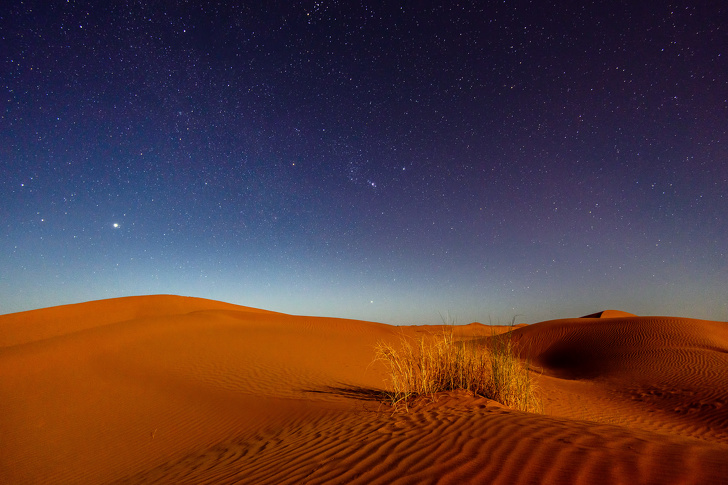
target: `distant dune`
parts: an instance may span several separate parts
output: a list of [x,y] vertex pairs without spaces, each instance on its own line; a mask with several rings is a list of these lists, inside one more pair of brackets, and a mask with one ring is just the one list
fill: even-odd
[[632,317],[637,316],[627,312],[616,310],[607,310],[599,312],[593,314],[582,317],[583,318],[609,318],[628,317]]
[[[387,383],[383,367],[372,361],[377,340],[397,342],[401,335],[418,335],[438,329],[424,326],[398,327],[362,321],[288,315],[196,298],[169,296],[146,296],[97,301],[0,316],[0,483],[16,484],[59,483],[364,483],[583,483],[727,483],[728,478],[728,323],[681,318],[640,317],[612,309],[584,317],[517,326],[510,335],[524,360],[528,361],[544,402],[544,414],[527,414],[458,390],[413,403],[408,412],[394,413],[378,396]],[[474,323],[455,328],[457,337],[484,341],[507,330]]]

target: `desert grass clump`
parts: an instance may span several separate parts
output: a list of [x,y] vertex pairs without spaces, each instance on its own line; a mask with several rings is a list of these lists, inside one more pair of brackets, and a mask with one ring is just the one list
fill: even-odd
[[488,391],[484,396],[501,403],[509,407],[529,412],[543,412],[542,402],[538,397],[529,367],[529,361],[522,362],[519,357],[512,340],[512,330],[504,334],[491,336],[490,347],[491,379]]
[[488,339],[455,340],[452,325],[446,325],[441,333],[421,336],[417,338],[401,335],[398,346],[382,340],[375,345],[375,361],[382,361],[387,368],[390,390],[385,391],[386,400],[396,409],[401,408],[407,409],[408,404],[414,397],[427,396],[434,399],[437,392],[461,389],[502,403],[510,407],[527,411],[540,411],[540,406],[528,369],[517,356],[511,343],[510,334],[493,336]]

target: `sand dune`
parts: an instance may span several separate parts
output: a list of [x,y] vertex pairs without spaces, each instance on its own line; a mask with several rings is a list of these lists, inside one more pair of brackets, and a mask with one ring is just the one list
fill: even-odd
[[[372,363],[374,343],[438,329],[431,327],[397,327],[361,321],[287,315],[195,298],[148,296],[99,301],[0,316],[0,483],[644,483],[726,483],[728,475],[728,323],[673,318],[637,317],[623,312],[607,311],[581,318],[519,326],[511,335],[537,377],[545,408],[544,415],[514,411],[492,401],[455,391],[413,404],[408,413],[394,413],[377,399],[385,383],[384,368]],[[458,337],[487,339],[503,330],[472,323],[455,329]]]
[[[593,420],[597,409],[600,420],[614,422],[625,426],[666,432],[728,444],[728,323],[679,318],[629,316],[612,318],[561,320],[540,323],[516,330],[514,336],[523,352],[543,374],[542,385],[550,387],[545,399],[553,399],[552,412],[576,418],[579,412]],[[579,387],[575,401],[564,398],[552,386],[572,396]]]
[[582,317],[583,318],[609,318],[628,317],[632,317],[637,316],[627,312],[616,310],[606,310],[589,315]]

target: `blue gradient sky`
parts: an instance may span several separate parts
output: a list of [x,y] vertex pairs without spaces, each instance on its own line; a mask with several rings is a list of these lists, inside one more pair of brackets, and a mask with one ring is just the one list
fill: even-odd
[[195,2],[93,4],[89,3],[5,2],[0,8],[2,84],[0,138],[0,313],[127,295],[167,293],[202,297],[289,313],[355,318],[395,324],[436,323],[448,313],[459,322],[537,321],[582,315],[611,308],[643,315],[671,315],[728,321],[728,10],[721,1],[699,7],[635,2],[468,2],[458,8],[426,3],[301,1],[274,7],[237,7]]

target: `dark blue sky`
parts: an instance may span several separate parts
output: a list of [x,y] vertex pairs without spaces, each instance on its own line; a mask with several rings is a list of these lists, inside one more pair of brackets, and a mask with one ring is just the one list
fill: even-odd
[[320,0],[234,6],[203,2],[4,2],[0,10],[2,106],[0,128],[0,313],[127,295],[167,293],[204,297],[289,313],[346,317],[394,323],[438,323],[447,312],[460,323],[517,320],[529,322],[581,315],[609,308],[632,312],[728,320],[728,9],[722,2],[569,2],[461,2],[458,7],[422,2],[336,2]]

